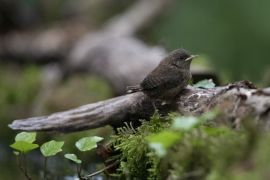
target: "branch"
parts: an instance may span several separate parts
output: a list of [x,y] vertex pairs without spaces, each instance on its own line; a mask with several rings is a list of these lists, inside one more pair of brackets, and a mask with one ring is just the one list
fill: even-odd
[[[141,92],[130,94],[91,104],[86,105],[70,110],[53,114],[48,116],[36,117],[18,120],[9,125],[13,130],[36,131],[57,131],[70,132],[96,128],[108,125],[120,125],[127,121],[137,122],[140,119],[148,119],[153,114],[154,110],[151,100]],[[260,90],[258,89],[254,89],[253,85],[245,81],[242,81],[225,86],[208,89],[202,89],[189,86],[178,96],[172,104],[163,106],[157,103],[157,107],[162,114],[165,114],[171,111],[179,112],[184,115],[193,115],[197,116],[214,108],[219,108],[223,116],[218,118],[224,120],[224,122],[237,123],[244,118],[252,116],[264,123],[263,123],[265,127],[270,127],[269,121],[270,115],[270,88]]]
[[104,29],[108,32],[109,32],[114,36],[122,37],[125,36],[132,36],[143,27],[149,24],[154,19],[163,12],[165,7],[169,5],[172,1],[170,0],[140,0],[132,6],[126,11],[120,15],[113,18],[107,23],[106,24]]
[[96,74],[102,77],[108,81],[112,86],[114,90],[117,94],[122,94],[125,92],[125,88],[130,85],[140,83],[146,75],[149,72],[155,67],[166,54],[166,52],[163,48],[159,47],[152,47],[148,46],[144,43],[136,38],[130,37],[112,37],[108,34],[100,32],[92,35],[86,36],[76,44],[68,59],[67,68],[72,71],[87,71],[90,73]]
[[[10,127],[14,129],[23,129],[31,131],[37,131],[41,130],[50,131],[56,130],[63,131],[79,131],[79,130],[95,128],[107,125],[112,123],[121,119],[125,119],[132,110],[127,110],[130,108],[132,109],[134,102],[141,103],[137,100],[141,99],[142,102],[144,97],[143,93],[136,93],[115,98],[95,103],[82,106],[78,108],[63,112],[53,114],[49,116],[37,117],[21,120],[14,121]],[[139,106],[134,106],[136,109]]]
[[113,18],[106,23],[102,29],[94,33],[89,33],[83,36],[78,41],[74,46],[67,58],[67,69],[70,71],[85,70],[91,73],[97,74],[110,82],[116,94],[123,94],[125,91],[125,87],[129,85],[136,84],[143,80],[147,73],[153,69],[167,53],[164,48],[156,46],[152,47],[145,44],[145,43],[134,37],[134,33],[135,33],[164,11],[164,7],[170,3],[170,0],[139,0],[123,13]]
[[20,32],[14,32],[0,36],[0,57],[1,61],[12,61],[21,63],[25,63],[29,62],[33,63],[42,64],[53,62],[58,62],[66,58],[66,55],[77,39],[81,36],[86,33],[86,27],[84,24],[71,22],[70,24],[61,24],[61,26],[57,26],[49,29],[43,30],[36,30]]

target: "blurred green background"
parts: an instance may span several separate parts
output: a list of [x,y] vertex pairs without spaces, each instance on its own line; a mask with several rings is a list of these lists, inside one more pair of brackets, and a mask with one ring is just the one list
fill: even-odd
[[[210,65],[218,74],[223,83],[239,80],[249,80],[255,82],[259,86],[270,86],[270,80],[270,0],[257,1],[251,0],[222,0],[218,1],[212,0],[199,1],[191,0],[176,0],[168,7],[164,8],[164,12],[136,35],[148,44],[161,45],[170,50],[181,47],[195,53],[204,55]],[[76,1],[68,0],[9,0],[0,0],[0,31],[2,36],[10,32],[38,28],[47,28],[61,21],[68,21],[78,17],[83,17],[90,26],[97,29],[110,18],[122,12],[136,0],[97,0],[93,1],[81,0]],[[0,63],[0,119],[1,123],[0,132],[0,179],[20,179],[20,173],[15,166],[15,159],[8,145],[12,143],[15,133],[6,126],[15,119],[32,116],[34,103],[41,87],[41,67],[33,64],[22,65],[13,63],[6,60]],[[42,112],[46,114],[109,98],[114,96],[109,83],[97,76],[79,74],[67,80],[57,87],[53,96],[46,100],[46,104]],[[81,136],[91,134],[107,137],[113,131],[107,127],[92,131],[86,131],[82,133],[74,133],[70,135],[48,134],[41,134],[39,141],[42,142],[48,139],[67,139],[72,143]],[[36,161],[32,159],[30,164]]]
[[223,0],[219,1],[211,0],[198,1],[194,0],[180,0],[175,2],[174,6],[166,10],[163,17],[159,18],[154,25],[149,27],[148,35],[150,40],[155,43],[159,43],[163,44],[170,49],[181,47],[188,49],[192,52],[206,55],[211,63],[224,80],[229,81],[241,80],[245,79],[266,85],[270,83],[269,75],[270,67],[270,23],[269,19],[270,15],[270,1],[266,0],[262,0],[259,2],[251,0],[241,0],[237,1],[229,0]]

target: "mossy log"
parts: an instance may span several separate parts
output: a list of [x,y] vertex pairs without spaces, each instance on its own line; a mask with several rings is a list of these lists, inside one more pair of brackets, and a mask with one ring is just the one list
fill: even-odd
[[53,131],[70,132],[96,128],[107,125],[120,126],[127,122],[138,123],[140,119],[149,119],[155,110],[153,104],[154,103],[156,107],[161,114],[165,114],[172,111],[178,112],[184,115],[192,115],[197,116],[214,108],[219,109],[220,115],[217,119],[229,124],[233,127],[239,127],[241,124],[241,120],[249,117],[253,117],[260,124],[267,128],[270,127],[270,88],[261,89],[257,89],[249,82],[245,81],[241,81],[224,86],[207,89],[197,88],[189,86],[181,92],[179,94],[174,101],[169,104],[163,105],[159,102],[154,102],[145,95],[144,93],[140,92],[125,95],[103,101],[82,106],[77,108],[62,112],[55,113],[51,115],[17,120],[13,121],[9,126],[14,130],[33,131]]

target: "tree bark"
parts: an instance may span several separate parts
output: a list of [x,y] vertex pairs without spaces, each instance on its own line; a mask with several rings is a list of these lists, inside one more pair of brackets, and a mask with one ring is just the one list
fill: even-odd
[[[224,86],[207,89],[196,88],[189,86],[181,92],[174,102],[164,105],[158,102],[154,103],[161,114],[166,114],[172,111],[178,112],[184,115],[192,115],[197,116],[209,111],[214,108],[219,110],[221,114],[217,117],[217,121],[222,121],[223,123],[227,123],[234,127],[239,127],[243,119],[253,117],[259,124],[263,124],[263,127],[270,128],[270,88],[261,89],[257,89],[250,83],[246,81],[242,81]],[[70,132],[96,128],[107,125],[120,126],[127,122],[138,123],[138,119],[149,119],[154,111],[153,100],[149,99],[143,92],[136,92],[138,93],[129,94],[91,104],[86,105],[73,109],[67,111],[61,112],[46,116],[16,120],[8,126],[14,130],[33,131],[53,131]]]

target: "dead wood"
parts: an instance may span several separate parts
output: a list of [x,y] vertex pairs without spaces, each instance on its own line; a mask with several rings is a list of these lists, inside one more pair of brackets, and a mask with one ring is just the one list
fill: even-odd
[[[222,114],[218,119],[230,124],[233,126],[239,126],[241,121],[242,120],[248,117],[252,117],[259,123],[268,128],[270,127],[270,88],[260,89],[255,89],[253,85],[246,81],[242,81],[224,86],[207,89],[196,88],[189,86],[179,94],[175,101],[169,105],[162,106],[161,104],[157,103],[157,107],[160,113],[165,114],[171,111],[175,111],[185,115],[192,115],[197,116],[214,108],[218,108]],[[70,132],[96,128],[108,125],[123,125],[124,122],[129,121],[134,123],[138,122],[138,119],[148,119],[153,114],[154,110],[151,100],[141,92],[136,92],[138,93],[129,94],[91,104],[86,105],[73,109],[67,111],[61,112],[46,116],[16,120],[8,126],[14,130],[35,131],[53,131]]]

